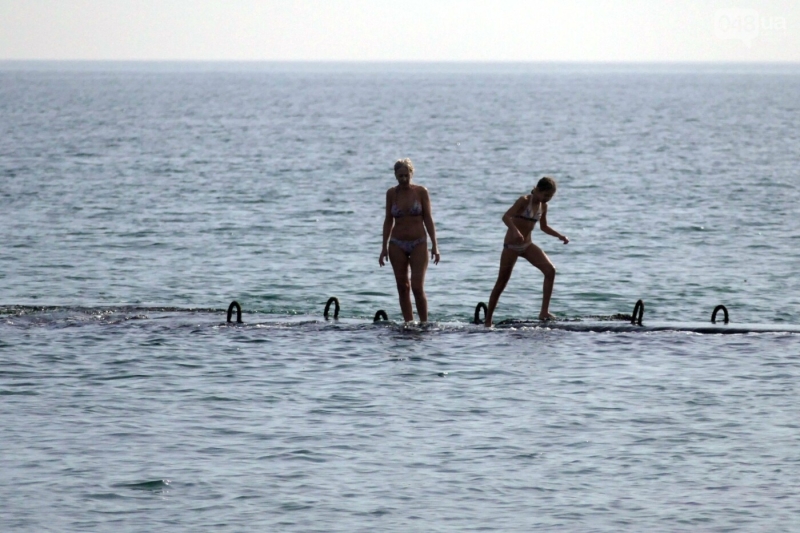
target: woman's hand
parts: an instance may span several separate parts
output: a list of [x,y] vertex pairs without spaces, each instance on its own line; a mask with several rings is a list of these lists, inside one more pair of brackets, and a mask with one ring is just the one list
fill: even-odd
[[379,264],[382,268],[385,264],[385,260],[388,260],[388,252],[387,248],[383,248],[379,257]]
[[562,241],[563,241],[564,244],[568,244],[569,242],[569,241],[568,237],[564,235],[560,235],[558,238]]
[[433,261],[437,266],[440,260],[440,254],[438,250],[431,249],[431,258]]

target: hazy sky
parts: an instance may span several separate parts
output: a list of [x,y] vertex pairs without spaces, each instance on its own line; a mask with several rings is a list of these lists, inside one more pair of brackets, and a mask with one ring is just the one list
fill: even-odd
[[800,0],[431,0],[402,2],[351,0],[0,0],[0,59],[195,60],[558,61],[758,61],[800,62]]

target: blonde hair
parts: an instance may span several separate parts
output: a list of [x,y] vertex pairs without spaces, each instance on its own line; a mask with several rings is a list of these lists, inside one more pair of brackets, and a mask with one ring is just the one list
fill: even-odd
[[537,184],[535,188],[544,193],[547,192],[552,191],[555,193],[557,186],[556,182],[553,178],[545,176],[540,179]]
[[404,159],[399,159],[395,162],[394,167],[395,174],[399,169],[404,168],[408,170],[410,174],[414,174],[414,167],[412,161],[408,158],[402,158]]

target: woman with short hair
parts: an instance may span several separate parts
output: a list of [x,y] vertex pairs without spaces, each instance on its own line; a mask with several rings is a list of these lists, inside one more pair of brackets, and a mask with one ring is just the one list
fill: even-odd
[[424,281],[428,264],[427,245],[427,236],[431,239],[431,257],[436,265],[441,260],[437,244],[434,221],[432,216],[430,198],[426,188],[412,183],[414,168],[410,159],[399,159],[393,167],[398,186],[387,189],[386,198],[385,218],[383,226],[382,250],[379,257],[380,267],[384,266],[386,257],[390,261],[395,274],[401,310],[405,321],[410,323],[414,318],[409,290],[413,292],[417,310],[421,322],[428,322],[428,311],[427,300],[424,290]]
[[542,302],[539,319],[548,320],[556,318],[548,311],[556,273],[555,267],[542,249],[532,243],[531,234],[538,221],[543,232],[558,238],[565,244],[569,242],[568,238],[549,226],[547,222],[547,203],[556,193],[557,186],[555,180],[549,177],[542,177],[529,195],[521,196],[503,216],[502,220],[508,228],[505,236],[498,277],[490,298],[484,324],[488,327],[492,326],[492,317],[500,296],[508,283],[517,259],[523,257],[544,274]]

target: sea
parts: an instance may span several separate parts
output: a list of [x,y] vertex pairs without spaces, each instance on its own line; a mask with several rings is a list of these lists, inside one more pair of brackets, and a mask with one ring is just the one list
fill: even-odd
[[[0,531],[151,531],[436,532],[798,531],[800,518],[800,65],[755,64],[272,63],[0,62]],[[431,322],[403,324],[392,269],[378,266],[387,189],[396,184],[392,164],[407,156],[415,164],[414,182],[429,189],[442,261],[429,267],[425,283]],[[537,322],[544,276],[521,259],[494,315],[499,327],[473,324],[475,306],[487,301],[497,275],[507,209],[547,174],[559,183],[547,215],[548,224],[571,239],[568,246],[536,229],[532,237],[557,267],[551,324]],[[731,334],[700,330],[720,303],[730,312]],[[624,322],[639,298],[645,303],[643,327]],[[232,300],[242,305],[242,323],[225,315]],[[338,318],[322,316],[332,296],[341,304]],[[616,319],[628,326],[595,329],[592,322]],[[380,309],[390,320],[372,322]]]

